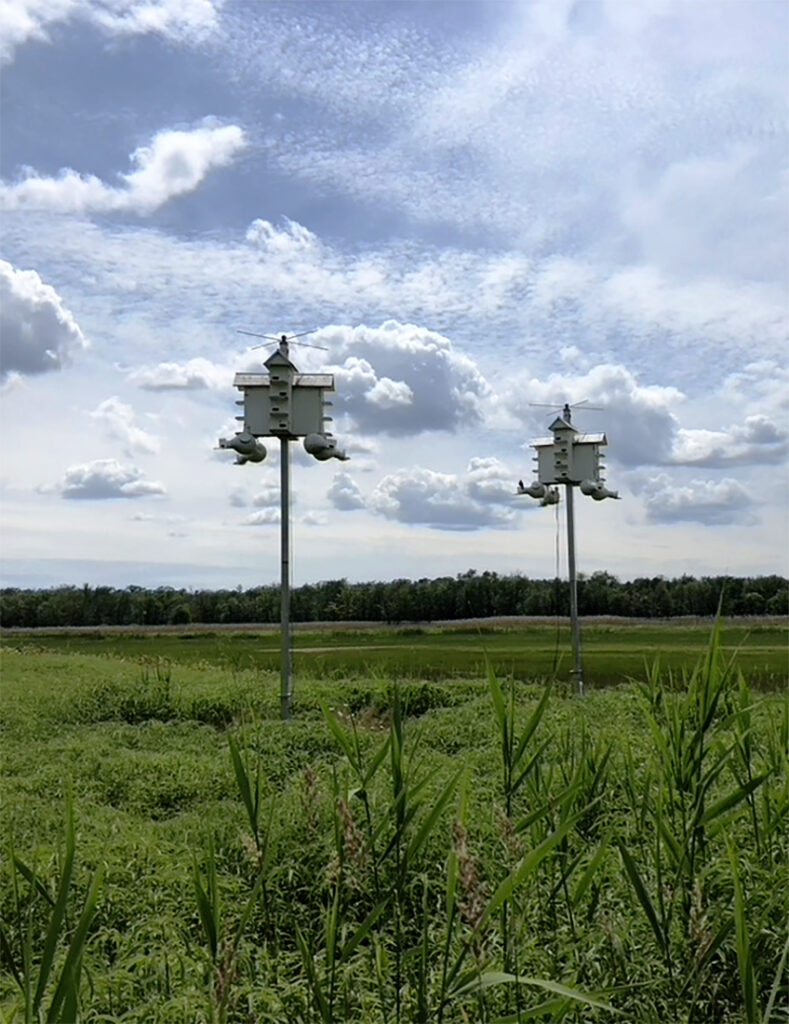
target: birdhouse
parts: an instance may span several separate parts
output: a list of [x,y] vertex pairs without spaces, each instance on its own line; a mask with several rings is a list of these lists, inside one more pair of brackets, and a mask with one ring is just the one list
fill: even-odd
[[600,479],[601,459],[600,448],[608,443],[604,434],[581,434],[564,417],[558,416],[551,425],[552,437],[537,438],[531,445],[536,450],[537,474],[538,481],[542,484],[551,485],[563,483],[577,483],[589,479],[596,481]]
[[287,357],[276,351],[265,363],[269,373],[237,373],[233,383],[242,391],[244,415],[237,418],[243,420],[245,430],[255,436],[277,436],[293,439],[315,433],[324,434],[326,421],[332,418],[326,413],[331,404],[327,396],[334,391],[334,378],[332,374],[300,374]]

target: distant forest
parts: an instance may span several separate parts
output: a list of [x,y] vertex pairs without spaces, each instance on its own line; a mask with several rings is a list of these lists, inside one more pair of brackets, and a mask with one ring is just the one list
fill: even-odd
[[[568,615],[568,583],[558,580],[533,580],[526,576],[469,571],[454,577],[383,582],[350,583],[343,579],[304,585],[292,590],[291,619],[302,622],[333,621],[414,622],[507,616],[545,616]],[[277,623],[280,616],[279,585],[229,590],[197,590],[160,587],[153,589],[131,586],[122,589],[89,585],[34,589],[0,589],[0,624],[4,627],[259,623]],[[658,618],[714,615],[722,594],[724,615],[789,615],[789,581],[779,576],[741,578],[726,576],[694,578],[688,575],[673,579],[658,577],[622,581],[602,570],[579,579],[578,592],[580,615]]]

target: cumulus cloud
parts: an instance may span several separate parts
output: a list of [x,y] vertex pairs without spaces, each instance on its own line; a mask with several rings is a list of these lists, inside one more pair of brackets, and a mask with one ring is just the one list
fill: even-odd
[[16,270],[10,263],[0,260],[0,380],[4,380],[9,374],[35,374],[59,369],[72,353],[87,347],[87,341],[72,314],[65,306],[54,288],[44,283],[35,271]]
[[0,64],[13,60],[16,48],[29,40],[49,42],[48,28],[60,22],[72,20],[83,20],[91,23],[110,35],[158,34],[177,42],[201,41],[216,28],[218,10],[223,0],[104,0],[100,4],[90,0],[4,0],[0,6]]
[[229,390],[232,385],[233,372],[229,367],[214,363],[205,358],[197,357],[183,363],[169,362],[162,362],[154,366],[143,367],[130,373],[128,380],[145,390],[157,391],[174,390]]
[[300,522],[306,525],[320,527],[327,525],[329,521],[328,517],[325,513],[317,511],[309,511],[303,516],[301,518]]
[[69,467],[61,480],[54,487],[64,499],[98,500],[113,499],[131,499],[154,495],[166,494],[165,486],[159,482],[146,480],[143,473],[136,466],[120,463],[112,458]]
[[387,518],[410,524],[417,524],[445,530],[474,530],[482,528],[505,528],[513,525],[515,517],[513,495],[515,486],[513,474],[496,458],[476,458],[471,460],[465,474],[441,473],[417,466],[395,472],[384,477],[371,494],[368,504],[371,510]]
[[757,414],[747,417],[742,425],[735,425],[723,430],[682,429],[678,431],[673,461],[679,464],[718,467],[734,464],[773,464],[785,461],[789,448],[789,434],[765,415]]
[[83,175],[70,168],[64,168],[56,178],[38,176],[34,170],[28,168],[22,180],[14,184],[0,183],[0,206],[6,209],[41,209],[68,213],[131,212],[144,215],[152,213],[171,199],[194,191],[213,169],[229,165],[246,143],[244,132],[236,125],[219,125],[209,118],[200,127],[189,130],[163,130],[156,134],[149,146],[140,147],[130,155],[135,170],[121,176],[121,187],[109,185],[93,175]]
[[[263,479],[259,485],[259,488],[252,498],[252,505],[257,508],[280,508],[280,488],[279,481],[275,474],[269,472],[264,475]],[[295,496],[291,493],[291,501],[295,504]]]
[[773,464],[784,460],[789,450],[789,436],[773,417],[760,413],[744,416],[742,423],[715,429],[683,428],[675,409],[687,399],[677,388],[642,384],[634,373],[621,364],[599,364],[580,374],[553,374],[543,380],[536,378],[518,378],[505,389],[505,408],[532,427],[542,418],[529,402],[555,404],[558,412],[565,400],[571,404],[589,402],[588,408],[581,404],[573,411],[574,424],[583,430],[606,432],[610,443],[609,457],[625,466],[658,465],[723,466],[733,464]]
[[640,487],[636,482],[634,489],[642,493],[648,521],[655,523],[671,524],[681,522],[695,522],[712,526],[727,525],[740,523],[750,525],[757,521],[753,511],[753,495],[737,480],[726,478],[719,481],[693,480],[684,484],[678,484],[666,473],[645,481]]
[[333,399],[336,409],[347,414],[361,432],[407,436],[430,430],[454,431],[481,421],[484,401],[491,395],[491,389],[472,359],[456,351],[447,337],[430,329],[389,319],[378,328],[331,326],[316,333],[319,343],[328,345],[334,358],[344,360],[331,367],[335,374],[337,394]]
[[316,235],[307,228],[285,216],[283,220],[284,228],[280,229],[264,219],[256,219],[249,226],[246,233],[246,241],[271,254],[284,258],[289,258],[319,255],[322,247]]
[[365,500],[358,486],[349,474],[345,472],[340,472],[335,474],[333,481],[327,492],[327,497],[335,508],[342,511],[348,511],[365,508]]
[[620,364],[601,364],[582,374],[553,374],[542,380],[535,378],[518,378],[505,388],[504,399],[509,409],[531,425],[538,421],[537,410],[529,407],[529,403],[556,404],[558,412],[565,401],[573,404],[587,401],[605,411],[605,415],[580,407],[575,414],[576,425],[583,422],[588,430],[604,429],[611,439],[616,438],[615,458],[624,465],[636,465],[664,463],[671,460],[674,441],[679,425],[672,408],[685,398],[676,388],[641,384],[632,372]]
[[157,453],[160,449],[159,439],[138,427],[135,422],[136,415],[132,407],[122,402],[116,395],[102,402],[89,416],[102,423],[110,436],[120,441],[126,453],[130,455],[136,452],[151,454]]
[[252,513],[245,518],[242,525],[257,526],[275,525],[280,522],[281,516],[279,507],[268,507],[256,512]]

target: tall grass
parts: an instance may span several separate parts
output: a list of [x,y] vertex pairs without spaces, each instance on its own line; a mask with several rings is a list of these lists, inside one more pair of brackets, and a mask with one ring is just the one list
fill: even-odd
[[[403,1022],[672,1021],[767,1024],[785,1013],[789,858],[789,699],[758,696],[723,652],[716,630],[699,666],[683,676],[652,666],[643,682],[576,703],[553,684],[532,685],[495,675],[461,684],[338,681],[322,689],[300,686],[301,711],[285,728],[276,718],[276,701],[240,709],[237,680],[201,684],[203,696],[222,711],[212,727],[205,719],[187,719],[195,699],[185,669],[148,721],[124,718],[125,695],[172,685],[152,669],[148,678],[112,682],[113,706],[83,726],[70,717],[54,744],[38,722],[48,705],[37,704],[36,736],[53,765],[18,739],[6,776],[17,809],[17,848],[7,845],[0,891],[0,1013],[10,1021],[75,1020],[183,1022]],[[75,772],[81,823],[78,839],[70,806],[59,858],[36,833],[45,831],[44,808],[67,759]],[[165,805],[149,794],[167,773],[194,775],[193,789]],[[92,675],[81,692],[96,695],[98,684]],[[19,704],[13,729],[25,721]],[[157,713],[167,703],[176,718]],[[106,859],[108,873],[92,870]]]
[[[85,942],[95,914],[103,877],[102,868],[95,873],[75,923],[69,921],[69,909],[74,916],[72,892],[76,849],[73,804],[69,793],[66,810],[65,849],[53,894],[38,874],[35,865],[29,866],[16,855],[11,836],[8,851],[13,899],[12,920],[5,925],[0,921],[0,949],[4,960],[22,996],[21,1013],[26,1024],[44,1020],[49,1024],[72,1024],[80,1017],[80,988]],[[34,940],[37,905],[43,905],[46,924],[42,945],[37,949]]]

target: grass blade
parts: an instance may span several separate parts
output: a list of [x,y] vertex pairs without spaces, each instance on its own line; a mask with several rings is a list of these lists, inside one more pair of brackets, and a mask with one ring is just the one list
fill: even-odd
[[[99,868],[92,881],[82,912],[71,940],[67,954],[47,1017],[48,1024],[54,1024],[59,1020],[66,1022],[75,1019],[69,1008],[78,1005],[78,996],[81,960],[88,931],[95,915],[104,875],[104,868]],[[61,1008],[65,1011],[61,1018]]]
[[52,968],[55,952],[64,924],[67,900],[72,878],[75,852],[75,835],[72,800],[69,792],[66,809],[66,849],[59,887],[50,919],[39,969],[38,981],[33,999],[33,1014],[37,1017]]
[[602,841],[598,849],[590,861],[576,885],[573,895],[573,906],[577,907],[591,882],[595,873],[607,851],[610,840],[610,836],[606,835]]
[[619,1011],[594,996],[552,981],[523,975],[516,976],[505,972],[491,971],[478,974],[474,970],[474,976],[451,993],[453,999],[478,992],[500,984],[516,984],[540,988],[566,999],[585,1004],[618,1015]]
[[773,1017],[773,1008],[781,982],[784,976],[784,972],[789,954],[789,934],[788,934],[771,989],[767,1005],[764,1012],[763,1019],[763,1024],[771,1024]]
[[666,939],[655,908],[633,859],[622,842],[617,842],[623,862],[638,899],[647,917],[662,951],[666,953]]
[[359,776],[362,777],[361,767],[358,762],[354,748],[344,729],[343,729],[334,713],[321,700],[320,705],[323,716],[332,734],[341,747],[349,762]]
[[526,855],[510,875],[501,883],[484,912],[479,927],[483,927],[489,917],[498,910],[505,899],[509,899],[514,891],[522,884],[529,875],[533,873],[542,861],[562,840],[574,826],[577,818],[573,817],[560,826],[535,848]]
[[28,882],[45,900],[53,908],[55,901],[37,876],[21,859],[14,855],[13,861],[16,868]]
[[387,894],[370,912],[343,947],[337,959],[338,964],[343,962],[350,958],[352,954],[361,942],[366,938],[373,926],[378,920],[390,901],[391,896]]
[[732,843],[727,839],[734,883],[734,912],[737,958],[746,1016],[748,1024],[761,1024],[761,1015],[758,1008],[756,981],[747,926],[744,896],[742,888],[736,851]]
[[306,974],[314,995],[315,1003],[321,1018],[325,1022],[332,1021],[332,1015],[318,979],[313,958],[306,941],[300,929],[297,924],[296,929],[296,937]]
[[752,793],[772,774],[768,771],[754,778],[711,805],[700,819],[701,826],[707,824],[736,806]]
[[424,844],[448,801],[462,772],[462,768],[449,781],[442,791],[431,809],[426,815],[421,823],[419,828],[413,836],[408,847],[404,863],[410,863]]
[[10,944],[0,921],[0,954],[2,954],[2,960],[7,963],[14,979],[22,992],[24,993],[25,989],[24,983],[18,971],[13,955]]
[[229,738],[229,747],[234,770],[239,791],[246,809],[253,837],[258,846],[259,783],[255,785],[254,797],[249,775],[243,761],[236,738],[231,734]]

